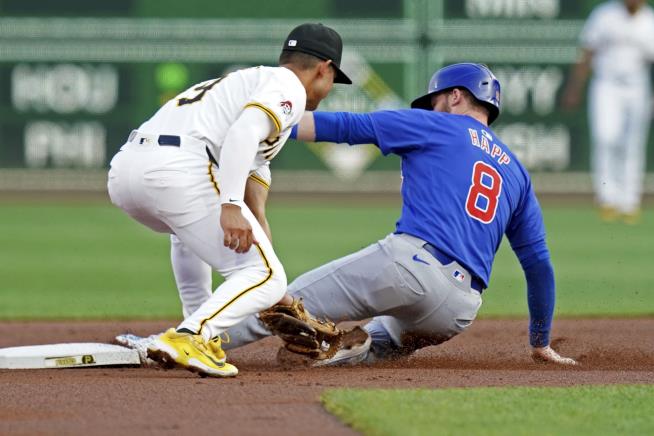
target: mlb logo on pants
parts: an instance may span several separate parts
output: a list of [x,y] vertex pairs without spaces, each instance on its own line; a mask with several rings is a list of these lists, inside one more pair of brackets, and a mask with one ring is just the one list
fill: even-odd
[[452,275],[453,275],[453,278],[459,282],[463,282],[465,280],[465,276],[461,271],[457,270],[455,270]]

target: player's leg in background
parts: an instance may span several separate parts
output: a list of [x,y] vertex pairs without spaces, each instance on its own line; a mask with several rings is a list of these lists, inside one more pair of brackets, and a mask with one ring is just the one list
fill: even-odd
[[171,242],[171,262],[176,283],[182,305],[184,318],[188,317],[194,312],[206,301],[211,297],[212,291],[212,274],[211,267],[186,246],[182,242],[176,235],[171,234],[170,238]]
[[[399,236],[390,234],[388,237],[352,254],[325,264],[300,276],[289,285],[288,292],[294,297],[303,299],[305,308],[316,317],[329,319],[335,322],[350,320],[363,320],[377,315],[400,313],[403,307],[410,306],[423,299],[423,292],[411,273],[396,261],[397,253],[393,253],[394,248],[391,244],[391,240]],[[225,349],[238,347],[270,335],[254,315],[242,323],[228,330],[231,340],[231,344],[225,344]]]
[[[211,267],[203,261],[182,243],[176,235],[171,234],[171,263],[182,306],[184,319],[199,308],[211,295]],[[155,362],[147,358],[147,351],[157,337],[164,332],[159,331],[147,336],[140,336],[127,332],[115,336],[115,342],[119,344],[136,350],[139,354],[142,363],[146,365],[155,365]]]
[[629,88],[629,93],[626,97],[629,103],[628,116],[624,135],[623,185],[620,207],[620,211],[624,216],[626,222],[635,223],[638,218],[643,187],[643,182],[646,165],[646,148],[651,112],[651,96],[648,83],[642,85]]
[[620,181],[622,177],[622,164],[624,157],[620,145],[624,138],[623,136],[626,123],[626,108],[623,104],[620,93],[620,88],[604,80],[593,80],[589,89],[589,108],[592,143],[591,162],[594,188],[603,218],[610,220],[616,218],[616,210],[622,194],[620,190]]

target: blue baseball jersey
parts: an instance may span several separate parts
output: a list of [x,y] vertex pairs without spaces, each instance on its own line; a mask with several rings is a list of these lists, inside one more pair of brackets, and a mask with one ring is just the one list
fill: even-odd
[[[505,233],[524,265],[524,254],[538,258],[550,258],[545,243],[545,231],[540,207],[532,188],[529,175],[512,152],[489,127],[468,116],[414,109],[406,110],[382,111],[365,114],[337,113],[330,115],[341,118],[336,132],[321,132],[320,113],[316,113],[316,140],[335,140],[352,144],[375,143],[385,155],[391,153],[401,156],[402,168],[402,214],[396,225],[396,231],[413,235],[431,243],[458,261],[487,285],[495,255]],[[530,246],[538,252],[530,253]]]

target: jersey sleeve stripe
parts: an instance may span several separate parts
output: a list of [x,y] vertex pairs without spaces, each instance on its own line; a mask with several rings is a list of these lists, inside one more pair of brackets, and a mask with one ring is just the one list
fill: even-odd
[[273,275],[273,270],[270,265],[268,260],[260,246],[257,244],[254,245],[258,251],[263,259],[265,266],[267,270],[267,275],[263,280],[256,284],[242,291],[221,307],[209,317],[202,320],[199,329],[198,334],[201,334],[202,329],[206,322],[214,318],[215,317],[245,294],[265,284]]
[[263,179],[259,177],[255,174],[251,174],[249,177],[249,178],[258,183],[264,187],[269,190],[270,189],[270,185]]
[[252,102],[245,105],[244,109],[250,107],[255,107],[260,109],[268,115],[271,119],[276,128],[278,135],[281,131],[282,124],[277,116],[272,110],[265,106],[259,103]]

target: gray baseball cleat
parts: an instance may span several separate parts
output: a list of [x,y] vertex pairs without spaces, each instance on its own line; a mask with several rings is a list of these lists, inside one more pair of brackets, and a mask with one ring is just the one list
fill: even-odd
[[155,334],[145,337],[138,336],[130,333],[125,333],[115,337],[115,343],[137,351],[142,365],[149,367],[157,367],[161,365],[147,356],[148,347],[154,344],[155,339],[161,334]]

